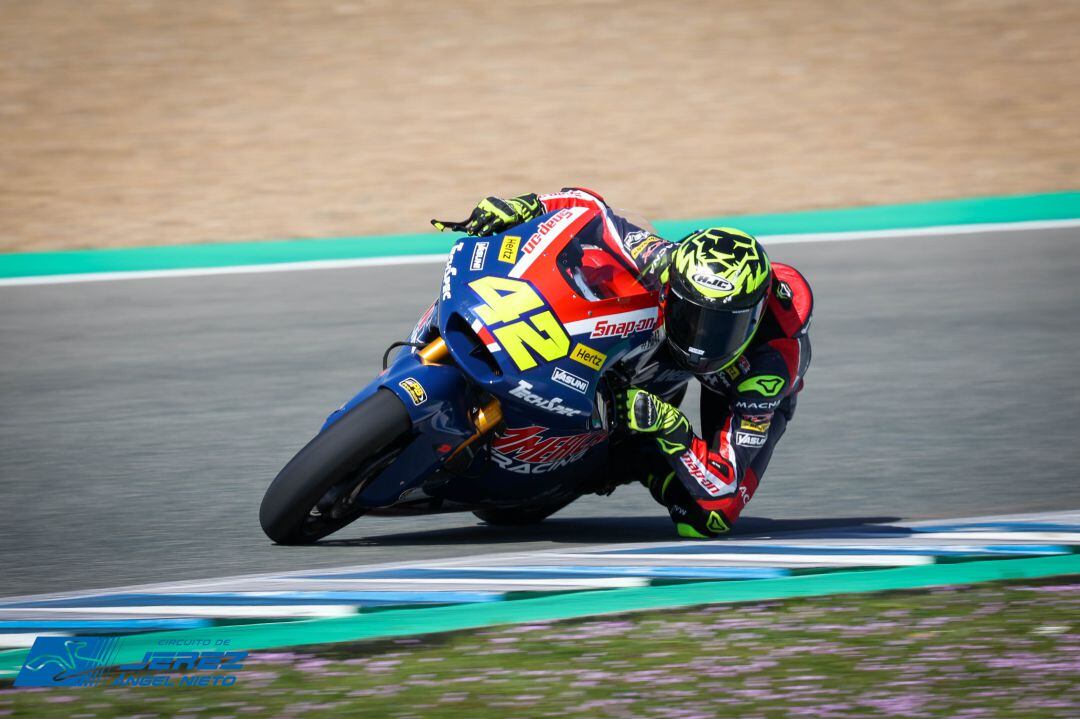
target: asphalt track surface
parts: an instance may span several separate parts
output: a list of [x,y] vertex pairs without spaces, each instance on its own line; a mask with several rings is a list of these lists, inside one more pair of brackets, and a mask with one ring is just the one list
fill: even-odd
[[[0,594],[8,595],[296,569],[607,543],[671,540],[671,522],[640,486],[622,487],[609,497],[586,497],[536,528],[510,529],[483,526],[469,514],[361,520],[317,547],[276,547],[263,537],[256,515],[263,490],[281,466],[318,428],[324,416],[372,378],[386,344],[404,335],[437,287],[441,265],[407,266],[0,288]],[[771,256],[801,268],[816,290],[812,361],[798,411],[738,532],[745,534],[842,523],[1080,508],[1080,371],[1080,229],[1067,229],[774,246]],[[684,405],[696,421],[696,390]]]

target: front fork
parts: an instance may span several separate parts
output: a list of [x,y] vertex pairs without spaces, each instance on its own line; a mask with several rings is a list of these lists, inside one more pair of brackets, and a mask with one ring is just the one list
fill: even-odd
[[[495,398],[489,396],[486,402],[474,411],[471,417],[475,432],[453,450],[444,462],[443,469],[452,474],[462,474],[476,457],[478,452],[486,443],[488,439],[504,429],[503,415],[499,401]],[[437,337],[417,352],[424,364],[447,364],[450,360],[449,350],[442,337]]]

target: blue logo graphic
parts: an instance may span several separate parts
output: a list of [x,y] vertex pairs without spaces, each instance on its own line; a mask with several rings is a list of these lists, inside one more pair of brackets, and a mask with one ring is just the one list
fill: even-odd
[[118,639],[106,637],[38,637],[29,652],[23,666],[14,683],[15,687],[59,687],[96,686],[101,683],[117,649]]

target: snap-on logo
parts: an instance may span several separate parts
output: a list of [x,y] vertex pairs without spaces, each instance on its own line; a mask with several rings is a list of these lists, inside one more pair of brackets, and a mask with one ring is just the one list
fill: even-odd
[[622,322],[611,323],[605,320],[599,320],[591,333],[590,338],[618,337],[627,337],[629,334],[646,331],[651,331],[654,327],[656,322],[655,318],[650,317],[635,321],[633,320]]

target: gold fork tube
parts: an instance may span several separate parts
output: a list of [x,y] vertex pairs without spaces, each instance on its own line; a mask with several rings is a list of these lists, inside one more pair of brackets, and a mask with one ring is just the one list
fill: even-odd
[[449,357],[449,350],[444,340],[440,336],[418,351],[421,359],[424,364],[437,364],[445,360]]

